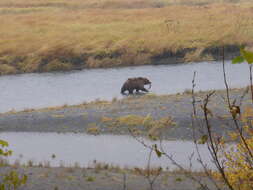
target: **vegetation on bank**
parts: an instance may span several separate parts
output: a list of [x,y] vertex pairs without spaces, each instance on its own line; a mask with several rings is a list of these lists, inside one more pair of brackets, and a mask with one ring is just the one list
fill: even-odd
[[219,59],[218,48],[222,45],[227,46],[227,54],[233,55],[239,52],[236,45],[243,44],[251,45],[253,41],[253,3],[248,0],[164,0],[101,0],[74,1],[62,0],[0,0],[0,74],[9,74],[29,72],[40,72],[89,68],[107,67],[159,63],[173,63],[185,61],[194,61]]
[[[7,173],[1,171],[0,176],[0,190],[8,190],[12,189],[15,190],[19,188],[21,186],[27,183],[27,175],[22,175],[13,170],[12,170]],[[0,170],[1,168],[1,167],[5,167],[5,165],[3,159],[4,158],[5,158],[12,155],[12,151],[7,148],[9,146],[8,142],[5,141],[0,139]]]

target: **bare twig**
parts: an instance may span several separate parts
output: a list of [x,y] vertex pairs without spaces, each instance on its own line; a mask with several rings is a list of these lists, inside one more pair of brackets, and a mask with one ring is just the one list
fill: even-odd
[[[184,172],[185,176],[199,184],[202,189],[205,190],[210,190],[206,185],[205,183],[202,183],[200,178],[196,177],[193,176],[190,171],[187,170],[173,159],[173,156],[170,155],[163,149],[162,142],[160,139],[160,148],[161,154],[167,158],[168,158],[169,161],[179,169]],[[154,150],[154,147],[151,146],[146,144],[143,140],[141,140],[138,138],[136,136],[131,130],[132,129],[129,129],[130,135],[136,140],[140,143],[146,148]],[[155,181],[158,176],[156,176],[152,179]]]
[[229,87],[227,81],[225,69],[225,50],[223,49],[225,49],[223,45],[222,50],[222,62],[223,70],[224,82],[226,89],[227,100],[229,108],[230,110],[231,106],[229,92]]
[[225,183],[229,188],[230,190],[234,190],[233,186],[230,183],[230,182],[227,177],[223,166],[219,159],[218,155],[218,151],[217,144],[216,144],[212,134],[211,127],[210,123],[209,123],[207,107],[209,102],[210,97],[216,92],[214,91],[206,95],[206,99],[205,99],[203,107],[206,126],[209,140],[208,146],[209,152],[210,152],[214,162]]
[[[235,116],[232,111],[233,108],[230,102],[229,92],[229,88],[227,83],[225,67],[225,63],[224,58],[225,60],[224,49],[224,45],[222,53],[223,57],[223,69],[224,81],[226,88],[227,100],[230,112],[232,116],[233,121],[235,125],[236,130],[239,132],[239,135],[250,156],[253,158],[253,154],[249,147],[243,134],[243,127],[240,127],[240,126]],[[252,78],[252,67],[251,63],[249,67],[250,73],[250,85],[252,97],[252,103],[253,101],[253,95]]]
[[197,113],[196,115],[196,101],[194,93],[195,88],[196,84],[195,83],[196,71],[194,71],[192,82],[192,99],[193,113],[193,117],[196,117]]
[[123,190],[127,190],[126,179],[126,173],[123,173]]
[[[229,93],[229,89],[226,77],[225,64],[225,60],[224,62],[225,57],[224,52],[224,45],[222,50],[223,64],[223,71],[224,81],[226,88],[227,100],[230,112],[236,129],[239,134],[241,141],[242,139],[243,144],[247,150],[251,158],[253,158],[253,154],[251,149],[249,147],[243,134],[243,127],[240,127],[240,126],[237,120],[236,116],[237,115],[233,113],[233,108],[235,107],[231,105],[230,100]],[[253,94],[252,77],[252,67],[251,63],[249,67],[250,73],[250,86],[251,92],[252,102],[253,104]],[[242,99],[245,95],[244,95],[240,98]],[[241,108],[237,106],[239,109]],[[241,105],[241,102],[240,103]]]
[[177,160],[174,160],[173,156],[168,154],[164,149],[162,145],[163,144],[160,144],[160,148],[163,155],[171,161],[171,163],[181,170],[185,175],[185,176],[194,181],[200,185],[201,189],[206,190],[210,190],[208,186],[207,187],[205,183],[202,183],[201,179],[193,176],[190,171],[187,170],[177,162],[175,161]]
[[132,131],[132,130],[128,128],[130,135],[141,144],[146,148],[149,149],[149,152],[147,165],[146,169],[147,173],[146,175],[142,173],[139,174],[141,174],[146,178],[149,184],[150,188],[150,190],[154,190],[153,186],[155,182],[161,173],[162,172],[162,168],[161,167],[158,169],[156,174],[154,176],[151,172],[151,160],[153,151],[155,151],[155,148],[152,146],[148,145],[142,140],[141,140],[138,138],[136,136]]
[[204,163],[201,155],[199,149],[198,142],[197,144],[198,138],[197,140],[195,125],[198,125],[199,128],[201,128],[201,125],[197,117],[196,106],[196,101],[195,94],[194,90],[196,85],[195,82],[196,73],[195,71],[193,76],[192,83],[192,101],[193,113],[191,119],[193,132],[193,136],[195,147],[197,154],[198,159],[197,160],[201,165],[203,169],[205,174],[209,179],[215,186],[218,190],[222,190],[220,188],[216,182],[211,174],[209,168],[208,170],[207,164]]
[[251,94],[252,104],[253,102],[253,88],[252,84],[253,86],[252,81],[252,64],[249,64],[250,78],[250,84]]

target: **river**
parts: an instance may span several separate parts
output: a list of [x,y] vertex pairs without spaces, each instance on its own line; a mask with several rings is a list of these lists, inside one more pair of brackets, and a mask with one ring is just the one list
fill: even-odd
[[[161,65],[153,66],[155,65],[132,67],[101,69],[95,69],[67,72],[22,74],[16,75],[1,76],[0,79],[0,112],[5,112],[13,109],[20,110],[31,108],[39,108],[51,106],[58,106],[66,104],[70,105],[77,104],[98,99],[109,100],[115,97],[121,99],[120,89],[125,80],[130,77],[136,77],[140,76],[149,78],[152,83],[151,93],[160,94],[171,94],[181,92],[191,88],[191,82],[194,71],[197,71],[196,82],[196,90],[223,89],[224,87],[222,69],[222,64],[219,62],[200,62],[202,63],[180,64]],[[230,87],[242,87],[248,85],[248,68],[247,64],[234,65],[227,61],[226,68]]]
[[[45,165],[55,166],[74,166],[75,164],[84,167],[93,166],[93,162],[111,164],[115,166],[126,167],[130,168],[137,167],[146,168],[148,161],[149,149],[146,148],[139,142],[131,136],[117,135],[104,135],[94,136],[80,133],[76,134],[72,133],[44,133],[22,132],[6,132],[4,133],[0,133],[0,139],[8,141],[13,154],[9,159],[9,163],[14,163],[17,161],[22,164],[30,162],[37,164],[41,163]],[[203,169],[197,160],[197,156],[194,143],[191,141],[177,141],[163,141],[163,147],[168,155],[172,155],[174,160],[175,160],[186,169],[199,170]],[[154,152],[151,158],[151,167],[160,167],[171,170],[178,169],[169,159],[164,156],[158,158]],[[206,145],[199,145],[199,150],[203,160],[210,168],[214,168],[211,158]],[[144,142],[149,145],[155,144],[159,147],[160,141],[149,141],[144,139]],[[190,168],[190,159],[192,153],[196,153],[192,157],[191,162],[192,166]]]

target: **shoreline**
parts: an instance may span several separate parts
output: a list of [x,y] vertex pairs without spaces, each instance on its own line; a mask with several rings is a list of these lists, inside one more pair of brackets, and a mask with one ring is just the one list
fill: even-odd
[[[0,132],[53,132],[64,133],[68,132],[79,133],[87,133],[96,135],[105,134],[128,135],[129,133],[128,126],[124,123],[117,124],[118,121],[123,122],[130,120],[137,123],[133,123],[137,129],[144,133],[149,132],[144,128],[139,126],[138,122],[141,122],[145,117],[150,116],[155,123],[161,121],[165,118],[170,118],[174,125],[169,125],[170,127],[164,129],[165,139],[179,139],[192,140],[191,115],[192,111],[191,94],[184,93],[184,94],[167,95],[161,96],[147,95],[139,97],[132,97],[120,100],[116,100],[111,102],[107,101],[91,102],[91,103],[72,106],[65,106],[53,108],[45,108],[37,110],[27,110],[20,112],[12,112],[0,114]],[[214,116],[210,118],[210,122],[214,127],[214,131],[222,135],[226,130],[230,130],[228,126],[220,127],[223,123],[231,121],[230,115],[222,98],[225,94],[225,90],[217,91],[211,102],[209,107],[213,112]],[[242,89],[233,89],[231,92],[231,98],[240,97],[243,91]],[[248,93],[242,106],[242,110],[250,104],[250,94]],[[206,92],[200,92],[195,94],[198,101],[204,98]],[[200,120],[203,115],[202,111],[200,107],[200,103],[197,104],[197,109]]]
[[[124,56],[124,54],[115,56],[111,55],[106,55],[98,59],[102,63],[98,66],[87,66],[86,61],[94,55],[85,55],[85,60],[78,58],[80,57],[84,57],[84,55],[79,55],[76,57],[65,57],[65,59],[74,60],[80,60],[80,62],[75,62],[75,64],[72,63],[64,63],[65,66],[54,67],[53,65],[52,69],[45,69],[41,67],[36,70],[23,72],[18,69],[10,70],[10,72],[5,72],[0,69],[0,76],[9,75],[15,75],[29,73],[41,73],[64,72],[68,72],[89,69],[108,69],[115,68],[132,67],[148,65],[160,65],[181,64],[185,64],[194,62],[196,63],[205,62],[222,61],[221,50],[222,46],[215,47],[209,47],[205,48],[199,53],[198,48],[186,48],[179,50],[175,52],[171,51],[167,51],[161,54],[154,55],[150,56],[147,60],[141,63],[140,62],[136,63],[131,63],[125,62],[121,60],[121,56]],[[225,45],[225,61],[231,60],[235,57],[240,55],[240,49],[238,45]],[[108,64],[103,64],[103,60],[107,61],[109,59],[116,59],[118,63],[114,65]],[[0,64],[7,65],[15,65],[14,63],[5,61],[0,59]],[[24,56],[20,57],[14,56],[16,58],[13,60],[21,60],[25,62],[27,58]],[[198,52],[198,55],[188,59],[186,58],[187,54],[193,54],[195,53]],[[141,56],[141,54],[137,54],[136,56]],[[50,63],[45,64],[50,66]],[[63,59],[60,56],[59,59]],[[65,67],[68,64],[70,66]],[[35,64],[40,64],[39,62]]]
[[[149,189],[150,187],[146,177],[138,172],[140,171],[147,172],[146,170],[141,170],[137,168],[133,169],[134,170],[123,169],[116,167],[111,167],[105,164],[106,165],[100,164],[102,165],[97,164],[94,168],[81,168],[77,166],[75,167],[60,167],[54,168],[48,167],[24,166],[26,167],[18,166],[9,166],[1,167],[0,170],[1,172],[5,173],[9,171],[17,171],[20,175],[24,174],[28,176],[28,180],[26,184],[19,188],[21,189],[32,190],[56,189],[67,190],[71,189],[80,190],[95,190],[100,189],[109,190],[130,189],[134,190],[145,189]],[[198,183],[186,177],[183,172],[179,171],[174,171],[170,172],[166,171],[162,171],[159,175],[153,186],[154,189],[167,190],[168,188],[178,190],[187,188],[187,190],[194,190],[198,187]],[[209,179],[200,172],[193,172],[193,176],[199,179],[203,182],[205,182],[208,187],[213,187],[213,185]],[[152,171],[152,177],[154,177],[157,172],[158,168],[150,170]]]

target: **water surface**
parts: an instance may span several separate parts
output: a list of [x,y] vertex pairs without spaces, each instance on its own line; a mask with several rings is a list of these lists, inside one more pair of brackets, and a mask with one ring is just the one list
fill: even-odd
[[[51,166],[59,166],[62,164],[65,166],[73,166],[76,162],[81,166],[89,166],[95,161],[125,167],[146,167],[148,159],[149,150],[143,147],[144,146],[131,136],[126,136],[104,135],[94,136],[83,134],[78,134],[68,133],[64,134],[50,133],[38,133],[16,132],[9,132],[5,133],[0,133],[0,139],[7,140],[11,144],[9,148],[13,150],[13,154],[9,159],[12,164],[16,160],[20,160],[21,163],[26,163],[30,160],[36,163],[45,163],[49,161]],[[183,166],[189,169],[189,158],[195,150],[193,142],[189,141],[164,141],[163,144],[164,150]],[[163,156],[159,159],[154,153],[151,162],[151,166],[160,166],[164,168],[174,169],[176,168],[168,159]],[[213,166],[207,149],[205,145],[200,145],[200,152],[203,156],[203,160],[213,169]],[[197,170],[201,169],[201,167],[197,160],[196,156],[193,156],[192,161],[192,169]],[[160,143],[158,142],[146,141],[144,141],[148,144]],[[53,153],[56,157],[52,158]]]
[[[130,77],[136,77],[140,76],[149,78],[152,82],[151,92],[158,94],[170,94],[180,92],[191,88],[191,82],[194,71],[197,71],[196,82],[196,90],[224,89],[222,70],[222,65],[218,62],[201,62],[203,63],[181,64],[169,65],[149,66],[127,67],[122,68],[96,69],[69,72],[30,74],[13,75],[0,77],[0,112],[5,112],[12,109],[21,110],[28,108],[39,108],[51,106],[57,106],[65,104],[79,104],[85,101],[91,101],[97,99],[101,99],[110,100],[114,97],[121,98],[120,89],[125,80]],[[226,65],[229,84],[232,87],[242,87],[248,84],[248,68],[247,64],[233,65],[229,61]]]

